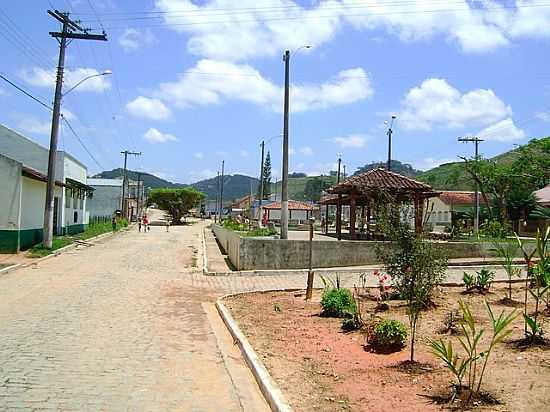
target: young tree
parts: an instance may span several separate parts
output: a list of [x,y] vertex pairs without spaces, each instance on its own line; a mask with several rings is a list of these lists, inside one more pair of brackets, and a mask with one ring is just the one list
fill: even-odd
[[410,361],[414,362],[414,351],[417,327],[421,312],[429,305],[435,286],[443,280],[447,265],[447,257],[431,243],[422,239],[421,234],[414,233],[409,226],[408,219],[404,214],[404,208],[388,197],[384,209],[380,210],[378,218],[380,227],[386,238],[394,244],[390,247],[384,245],[377,248],[377,253],[384,264],[385,269],[393,280],[394,286],[401,296],[407,303],[410,332]]
[[[262,200],[268,200],[271,195],[272,175],[271,159],[270,152],[268,151],[264,162],[263,171],[263,196]],[[260,199],[261,197],[262,184],[260,183],[258,186],[258,193],[257,198]]]
[[173,189],[165,188],[154,189],[149,193],[148,204],[156,204],[158,208],[167,212],[171,215],[172,224],[179,224],[182,217],[186,215],[191,208],[198,206],[204,197],[204,194],[192,188]]

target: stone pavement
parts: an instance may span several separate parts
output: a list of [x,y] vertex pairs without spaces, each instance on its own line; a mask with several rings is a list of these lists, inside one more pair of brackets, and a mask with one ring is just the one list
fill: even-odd
[[194,283],[196,263],[200,261],[200,225],[183,227],[172,227],[168,233],[161,227],[153,227],[149,233],[125,232],[86,249],[76,250],[0,277],[0,410],[102,410],[215,411],[268,410],[251,376],[231,376],[218,345],[218,339],[209,323],[204,304],[212,304],[220,292]]

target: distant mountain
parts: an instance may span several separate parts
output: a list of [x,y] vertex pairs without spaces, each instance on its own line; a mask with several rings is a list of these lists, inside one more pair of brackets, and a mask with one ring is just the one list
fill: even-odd
[[[144,182],[144,187],[157,188],[177,188],[186,187],[187,185],[178,183],[174,183],[158,177],[149,173],[141,172],[140,180]],[[118,168],[108,171],[104,171],[92,177],[97,178],[114,179],[123,177],[123,168]],[[130,170],[127,170],[128,179],[137,181],[139,172]]]
[[[417,177],[422,172],[413,168],[410,164],[399,162],[401,161],[392,159],[391,164],[391,171],[413,178]],[[368,164],[357,169],[357,171],[353,174],[355,175],[379,168],[386,168],[388,162],[373,162]]]
[[[223,195],[224,201],[234,200],[246,196],[252,191],[253,195],[257,192],[257,188],[259,183],[259,179],[253,177],[237,174],[233,175],[225,175],[223,181]],[[218,177],[204,180],[189,185],[206,194],[207,198],[212,199],[216,199],[218,191]]]

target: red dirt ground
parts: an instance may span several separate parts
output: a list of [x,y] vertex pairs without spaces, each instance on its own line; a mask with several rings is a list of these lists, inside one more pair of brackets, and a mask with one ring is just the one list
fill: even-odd
[[[498,286],[487,296],[476,294],[464,295],[461,288],[442,288],[435,298],[436,308],[425,312],[420,322],[415,360],[426,363],[426,367],[413,373],[404,371],[398,365],[409,358],[409,346],[394,354],[376,354],[364,350],[365,338],[361,332],[343,333],[340,327],[341,319],[320,317],[320,291],[316,291],[312,302],[306,303],[301,293],[285,292],[251,293],[228,298],[225,303],[295,410],[300,411],[424,411],[440,410],[449,407],[433,402],[429,396],[448,395],[452,376],[430,352],[424,340],[428,336],[433,338],[448,337],[436,332],[442,327],[445,316],[452,310],[457,310],[459,298],[470,303],[472,311],[486,329],[486,336],[490,331],[484,300],[488,300],[495,312],[512,309],[496,303],[504,294],[504,286]],[[514,332],[509,341],[499,345],[493,353],[483,385],[484,390],[501,402],[497,405],[477,406],[478,411],[550,411],[550,347],[535,347],[520,352],[511,342],[522,337],[523,321],[518,317],[513,325]],[[403,301],[390,301],[390,310],[377,314],[384,318],[394,318],[408,324]],[[373,313],[376,302],[365,299],[364,304],[366,316]],[[514,291],[514,298],[519,301],[523,293],[519,284]],[[459,344],[454,337],[450,337],[457,349]]]

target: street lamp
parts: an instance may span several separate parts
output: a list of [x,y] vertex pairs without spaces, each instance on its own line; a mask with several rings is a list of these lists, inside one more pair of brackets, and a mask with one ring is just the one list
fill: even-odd
[[289,71],[290,57],[302,49],[308,49],[312,47],[309,45],[304,45],[294,50],[292,53],[288,50],[285,51],[283,58],[285,65],[285,78],[284,101],[284,116],[283,139],[283,158],[282,164],[283,168],[282,173],[281,202],[281,224],[280,239],[288,239],[288,166],[289,144],[288,126],[289,118]]
[[265,145],[275,139],[283,136],[283,134],[273,136],[266,140],[262,140],[261,145],[261,160],[260,181],[259,204],[259,210],[258,223],[261,228],[261,224],[262,225],[261,221],[262,217],[262,203],[264,195],[264,157]]
[[62,94],[63,97],[70,93],[73,90],[86,81],[92,78],[104,76],[108,75],[112,75],[112,71],[110,70],[106,70],[101,73],[90,75],[82,79],[67,91]]
[[388,125],[388,120],[383,123],[388,126],[389,125],[388,129],[386,133],[388,136],[388,151],[387,170],[391,172],[391,151],[392,137],[393,131],[392,127],[394,122],[397,117],[396,115],[392,115],[391,117],[391,121]]

